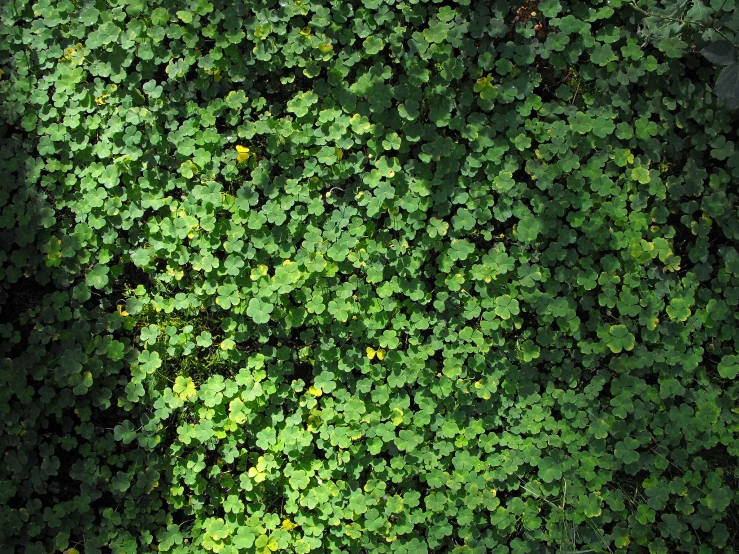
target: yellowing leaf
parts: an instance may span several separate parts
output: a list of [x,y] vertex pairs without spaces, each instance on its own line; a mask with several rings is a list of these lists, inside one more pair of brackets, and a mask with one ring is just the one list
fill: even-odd
[[248,147],[244,147],[240,145],[236,145],[237,155],[237,163],[241,163],[245,161],[249,158],[249,149]]
[[314,396],[319,397],[323,394],[321,389],[311,386],[308,391],[309,393],[310,394]]
[[119,306],[118,304],[117,309],[118,314],[124,317],[129,316],[129,313],[123,309],[123,308],[120,304]]
[[367,347],[366,350],[367,355],[368,359],[372,360],[376,355],[378,359],[379,360],[383,360],[385,356],[386,353],[384,349],[382,349],[376,350],[371,347]]
[[235,342],[233,339],[227,338],[221,342],[220,347],[221,349],[226,351],[233,350],[235,347]]
[[282,523],[282,529],[289,531],[290,531],[298,527],[298,525],[292,522],[288,519],[284,519]]

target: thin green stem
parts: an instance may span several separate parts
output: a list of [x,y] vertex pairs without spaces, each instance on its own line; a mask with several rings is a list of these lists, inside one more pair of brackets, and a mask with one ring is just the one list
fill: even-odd
[[710,26],[697,21],[690,21],[683,19],[679,19],[650,12],[642,8],[638,5],[636,0],[632,0],[630,4],[637,11],[649,17],[655,17],[667,21],[684,24],[692,25],[696,25],[702,28],[712,30],[734,47],[739,49],[739,46],[736,44],[719,30],[720,29],[715,27],[715,24]]

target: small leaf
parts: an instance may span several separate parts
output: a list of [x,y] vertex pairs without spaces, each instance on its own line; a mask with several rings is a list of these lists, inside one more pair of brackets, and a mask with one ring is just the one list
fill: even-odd
[[725,355],[722,359],[717,368],[720,376],[727,379],[735,379],[739,373],[739,356],[735,355]]
[[183,10],[181,11],[177,11],[176,13],[179,19],[183,21],[184,23],[188,24],[192,22],[193,21],[193,17],[192,13],[188,11]]
[[637,167],[631,170],[631,178],[637,181],[642,184],[648,184],[651,179],[650,174],[648,169],[644,167]]

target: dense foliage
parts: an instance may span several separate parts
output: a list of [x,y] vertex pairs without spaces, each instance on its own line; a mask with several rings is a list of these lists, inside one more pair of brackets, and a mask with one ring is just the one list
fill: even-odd
[[0,286],[0,551],[21,553],[252,552],[534,553],[541,552],[735,552],[739,522],[739,358],[738,149],[732,82],[737,26],[735,0],[682,0],[667,8],[650,0],[569,2],[321,0],[5,0],[1,9]]

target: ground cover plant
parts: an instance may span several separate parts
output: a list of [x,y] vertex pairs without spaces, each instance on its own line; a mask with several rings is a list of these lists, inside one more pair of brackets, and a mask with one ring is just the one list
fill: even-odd
[[319,0],[7,0],[0,8],[0,243],[0,460],[0,551],[22,553],[343,553],[736,552],[739,524],[737,305],[739,301],[737,101],[737,8],[734,0],[625,1]]

